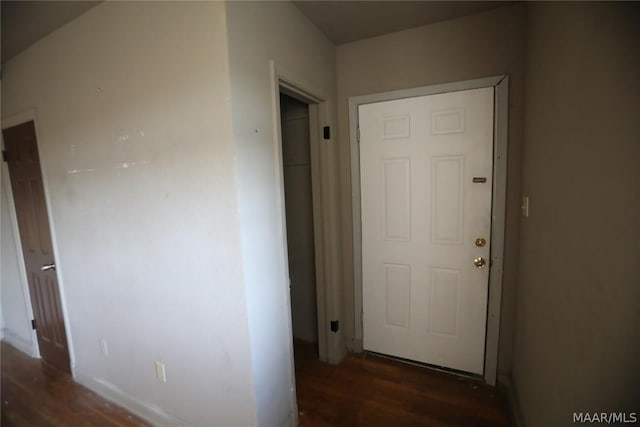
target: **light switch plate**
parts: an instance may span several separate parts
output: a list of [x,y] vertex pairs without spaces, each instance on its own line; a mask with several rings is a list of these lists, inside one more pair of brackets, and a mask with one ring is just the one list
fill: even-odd
[[522,215],[525,217],[529,217],[529,196],[527,195],[522,197],[522,202],[521,207]]

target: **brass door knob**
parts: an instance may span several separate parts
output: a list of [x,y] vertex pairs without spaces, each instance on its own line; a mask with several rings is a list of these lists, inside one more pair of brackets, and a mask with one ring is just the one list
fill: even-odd
[[475,245],[478,247],[484,247],[486,244],[486,240],[483,238],[477,238],[475,241]]
[[482,269],[486,264],[486,260],[482,257],[479,257],[474,259],[474,264],[478,269]]

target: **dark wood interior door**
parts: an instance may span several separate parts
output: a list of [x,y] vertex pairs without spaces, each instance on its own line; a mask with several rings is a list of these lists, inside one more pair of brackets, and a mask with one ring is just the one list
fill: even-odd
[[70,371],[69,355],[60,295],[55,268],[53,251],[37,145],[34,122],[32,121],[2,130],[3,134],[10,177],[27,275],[40,353],[44,360],[62,370]]

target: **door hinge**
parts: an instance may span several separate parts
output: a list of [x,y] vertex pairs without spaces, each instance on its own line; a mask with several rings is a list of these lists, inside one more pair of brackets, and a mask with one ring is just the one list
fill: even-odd
[[35,330],[36,330],[36,320],[34,319],[31,320],[32,329]]
[[357,130],[357,142],[360,143],[360,128],[358,125]]
[[334,320],[330,321],[330,328],[333,333],[338,332],[339,328],[339,321],[337,320]]

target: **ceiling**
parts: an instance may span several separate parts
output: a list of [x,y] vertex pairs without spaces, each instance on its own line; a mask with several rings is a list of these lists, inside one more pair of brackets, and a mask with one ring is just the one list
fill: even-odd
[[0,6],[1,20],[1,63],[5,62],[55,30],[101,2],[97,1],[11,1],[1,0]]
[[[468,15],[491,9],[507,3],[498,1],[396,1],[293,1],[300,11],[325,34],[334,44],[341,44],[361,39]],[[2,64],[58,28],[100,3],[100,1],[14,1],[2,0],[0,4],[1,8],[1,58]]]
[[332,41],[337,45],[384,34],[473,14],[508,4],[508,2],[500,1],[411,1],[393,0],[391,1],[294,1],[295,5]]

